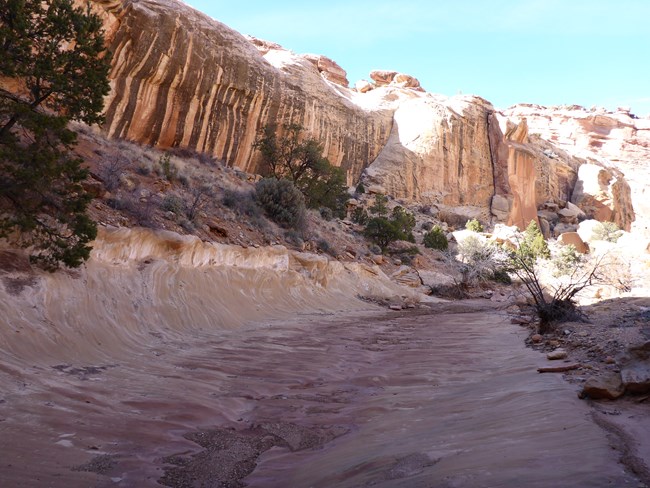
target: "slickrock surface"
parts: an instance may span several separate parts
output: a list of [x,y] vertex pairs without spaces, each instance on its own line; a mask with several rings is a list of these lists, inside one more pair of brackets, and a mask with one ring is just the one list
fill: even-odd
[[[0,278],[0,478],[6,486],[70,488],[82,487],[217,486],[243,486],[277,487],[382,486],[557,487],[642,486],[623,466],[643,466],[643,457],[625,433],[611,437],[590,419],[591,406],[577,398],[578,387],[553,374],[539,374],[536,369],[549,363],[543,354],[524,347],[525,329],[516,324],[492,301],[439,302],[417,310],[378,310],[356,296],[418,299],[417,291],[395,285],[379,268],[286,250],[280,246],[259,249],[206,243],[195,237],[133,229],[103,229],[87,267],[71,273],[44,274],[32,271],[24,257],[3,251]],[[610,445],[624,438],[618,453]]]

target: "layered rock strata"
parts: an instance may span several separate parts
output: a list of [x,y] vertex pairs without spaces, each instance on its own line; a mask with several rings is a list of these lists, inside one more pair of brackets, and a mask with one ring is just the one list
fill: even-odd
[[[386,106],[360,106],[351,99],[351,92],[326,81],[311,61],[269,45],[264,57],[254,45],[237,32],[179,2],[171,0],[124,1],[119,5],[115,2],[95,2],[95,6],[104,9],[110,46],[113,56],[113,67],[110,75],[112,90],[106,101],[106,129],[109,135],[161,147],[186,147],[212,155],[230,165],[252,172],[260,170],[253,144],[260,128],[266,124],[301,123],[310,135],[323,143],[326,158],[349,171],[351,179],[376,157],[386,141],[392,126],[392,111]],[[316,63],[327,73],[336,72],[335,67],[321,59]]]

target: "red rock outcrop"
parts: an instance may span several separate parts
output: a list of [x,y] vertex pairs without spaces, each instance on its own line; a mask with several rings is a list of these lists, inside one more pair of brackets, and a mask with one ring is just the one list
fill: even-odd
[[492,104],[478,97],[464,96],[449,98],[431,95],[419,96],[414,95],[412,99],[401,103],[395,113],[393,130],[387,143],[375,161],[366,171],[366,177],[369,184],[382,186],[387,193],[397,197],[432,204],[456,206],[475,206],[486,210],[494,193],[493,180],[493,170],[487,126],[488,116],[493,110]]
[[[510,120],[498,112],[490,116],[489,127],[490,148],[494,165],[495,196],[492,200],[492,214],[501,220],[507,220],[508,225],[515,225],[523,230],[533,219],[539,224],[537,210],[544,202],[553,201],[564,202],[569,200],[577,177],[576,169],[582,162],[565,154],[559,155],[549,149],[551,145],[537,138],[531,139],[526,118]],[[508,218],[504,219],[507,210]]]
[[[606,205],[613,211],[609,218],[623,228],[630,229],[633,222],[636,229],[650,233],[650,201],[646,189],[650,176],[650,167],[647,163],[650,159],[650,118],[638,118],[623,109],[613,112],[596,108],[589,110],[579,106],[565,107],[544,107],[537,105],[517,105],[502,112],[504,116],[513,118],[526,117],[531,132],[536,133],[570,155],[592,161],[602,167],[611,176],[610,180],[613,185],[609,191],[610,204]],[[630,190],[625,189],[628,183]]]
[[[326,82],[311,62],[270,45],[264,57],[254,45],[239,33],[179,2],[172,0],[95,1],[95,7],[103,12],[114,62],[110,76],[112,88],[106,104],[106,129],[110,135],[162,147],[182,146],[210,154],[230,165],[252,172],[258,170],[258,156],[251,148],[259,129],[266,124],[301,123],[310,135],[323,142],[326,158],[347,170],[352,181],[369,162],[376,158],[388,138],[392,125],[392,112],[387,105],[371,107],[358,105],[352,98],[353,93]],[[330,79],[337,69],[322,58],[318,63]]]
[[[636,146],[646,148],[625,153],[634,156],[650,153],[650,123],[642,127],[627,114],[586,117],[567,115],[562,121],[550,123],[543,109],[534,107],[497,113],[488,102],[476,97],[444,97],[424,93],[417,78],[394,71],[372,71],[373,84],[365,83],[357,90],[348,89],[345,71],[328,57],[313,55],[296,55],[274,43],[243,36],[224,25],[175,0],[94,0],[93,6],[103,17],[114,62],[111,74],[112,91],[107,98],[105,130],[111,135],[165,148],[179,146],[210,154],[228,164],[250,172],[260,172],[259,157],[252,146],[262,126],[269,124],[298,123],[305,127],[307,135],[322,142],[327,159],[346,170],[350,185],[366,170],[371,183],[396,197],[456,207],[468,206],[487,215],[492,204],[494,215],[522,226],[537,216],[536,207],[550,200],[562,204],[570,199],[581,161],[564,126],[569,124],[582,147],[593,155],[597,149],[605,157],[625,148],[616,141],[641,140]],[[632,218],[631,204],[617,202],[613,219],[626,225]],[[626,199],[623,183],[611,186],[612,199]],[[528,134],[528,127],[554,143]]]

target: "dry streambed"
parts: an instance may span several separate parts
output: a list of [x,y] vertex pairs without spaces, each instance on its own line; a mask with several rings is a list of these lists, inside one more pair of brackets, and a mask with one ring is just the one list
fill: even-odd
[[460,487],[556,487],[643,486],[618,462],[622,453],[612,447],[608,433],[593,422],[589,406],[577,398],[575,388],[556,375],[540,375],[535,371],[543,356],[523,346],[523,331],[497,312],[477,311],[465,314],[441,304],[437,310],[391,313],[368,311],[345,315],[307,314],[234,331],[188,335],[182,342],[166,340],[153,332],[147,346],[95,364],[35,364],[19,369],[3,368],[4,387],[0,404],[0,476],[3,486],[65,487],[154,486],[355,487],[359,486]]

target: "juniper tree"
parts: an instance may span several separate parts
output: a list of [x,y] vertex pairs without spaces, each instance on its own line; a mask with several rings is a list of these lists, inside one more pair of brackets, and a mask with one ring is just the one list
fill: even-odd
[[70,152],[76,142],[76,134],[68,128],[68,121],[75,120],[91,124],[102,122],[103,99],[109,90],[108,78],[110,59],[105,49],[101,20],[91,12],[89,3],[86,8],[75,7],[71,0],[0,0],[0,83],[0,238],[7,238],[12,244],[31,248],[31,259],[51,271],[62,264],[75,268],[88,258],[90,251],[88,243],[96,237],[96,224],[85,214],[90,198],[80,184],[88,172],[80,166],[82,161]]

